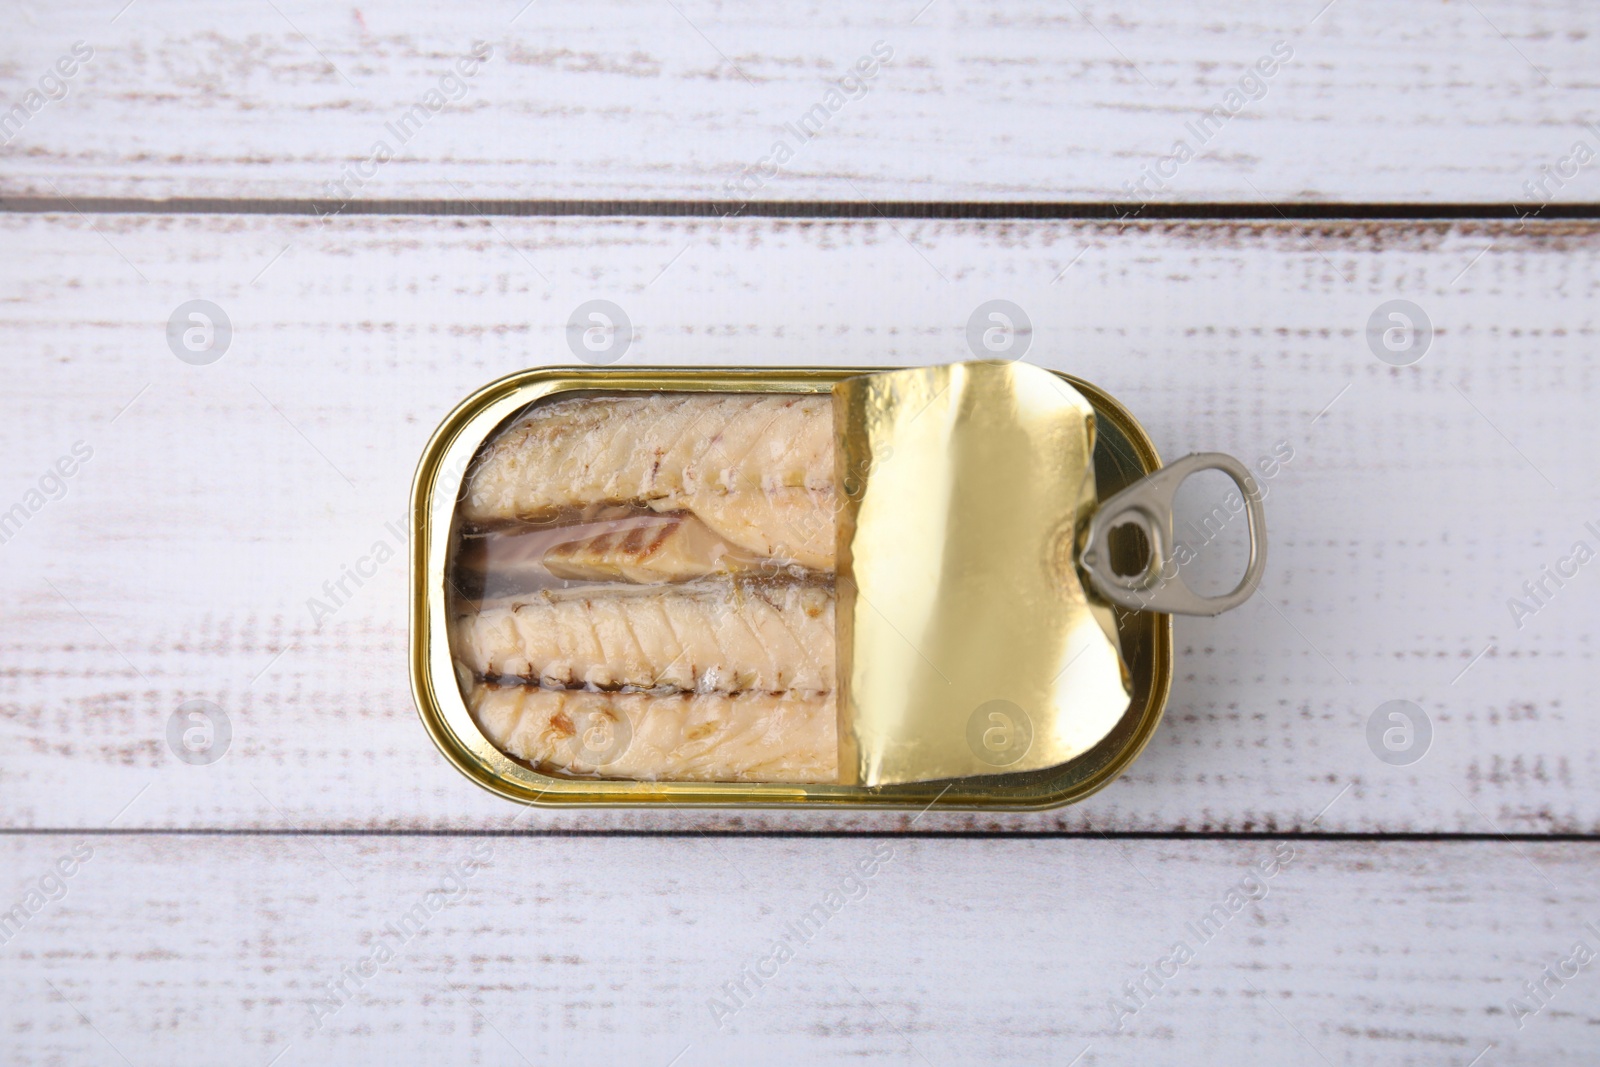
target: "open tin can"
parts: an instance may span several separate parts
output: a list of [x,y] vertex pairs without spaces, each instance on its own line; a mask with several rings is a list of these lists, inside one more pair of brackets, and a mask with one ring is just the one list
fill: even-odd
[[[425,448],[412,489],[410,672],[419,715],[441,753],[475,783],[510,800],[547,806],[629,805],[1027,810],[1053,807],[1083,799],[1115,779],[1147,745],[1166,706],[1173,665],[1171,613],[1215,614],[1249,598],[1264,568],[1265,531],[1259,487],[1243,464],[1223,454],[1192,455],[1164,469],[1148,434],[1121,404],[1091,384],[1060,372],[970,364],[895,372],[862,368],[646,369],[543,368],[514,373],[467,398],[447,416]],[[569,400],[706,395],[832,397],[840,475],[841,689],[839,720],[840,782],[623,780],[600,772],[569,776],[509,755],[487,736],[467,697],[474,684],[451,643],[461,595],[455,576],[470,480],[491,443],[530,413]],[[1075,623],[1112,650],[1094,685],[1115,687],[1092,736],[1059,761],[1049,755],[1047,722],[1029,727],[1040,739],[1032,766],[1008,759],[944,760],[923,750],[922,734],[965,734],[980,757],[985,715],[1007,729],[1008,699],[982,703],[964,732],[966,697],[954,697],[961,720],[919,719],[922,700],[895,680],[846,653],[868,641],[908,640],[874,600],[920,590],[890,575],[908,485],[955,480],[970,487],[987,480],[979,464],[995,457],[993,441],[1014,439],[1010,447],[1038,450],[1037,441],[1079,441],[1083,497],[1052,544]],[[1201,469],[1220,469],[1235,481],[1250,534],[1250,566],[1235,590],[1224,597],[1196,597],[1176,574],[1183,547],[1173,540],[1172,500],[1182,479]],[[1079,429],[1081,437],[1012,435],[1014,410],[992,426],[963,429],[973,410],[1030,406],[1033,393],[1059,391],[1043,415],[1047,430]],[[907,462],[891,475],[875,473],[894,449],[926,437],[951,454],[920,471]],[[1046,688],[1077,676],[1084,648],[1061,641],[1043,671]],[[914,692],[940,695],[960,687],[921,652],[901,650],[912,672],[919,657],[933,671]],[[953,594],[930,618],[949,628],[974,607]],[[963,567],[936,562],[941,589]],[[920,618],[912,631],[938,641],[937,625]],[[1013,531],[1028,518],[1011,516],[994,528]],[[1084,689],[1066,695],[1066,719]],[[905,707],[884,707],[906,693]]]

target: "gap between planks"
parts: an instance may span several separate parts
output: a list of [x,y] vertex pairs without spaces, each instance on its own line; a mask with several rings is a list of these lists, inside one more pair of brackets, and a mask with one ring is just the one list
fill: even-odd
[[1280,220],[1299,221],[1600,219],[1600,202],[1551,203],[1535,209],[1513,203],[1374,203],[1170,202],[1141,204],[1125,201],[1003,202],[844,201],[614,200],[468,200],[414,199],[329,201],[310,199],[62,197],[0,197],[0,212],[14,214],[259,215],[474,217],[588,217],[908,219],[1082,220]]
[[1175,831],[935,830],[884,829],[754,830],[731,828],[671,830],[611,828],[487,829],[290,828],[0,827],[0,837],[100,836],[117,837],[269,837],[404,838],[622,838],[920,839],[1037,840],[1300,841],[1311,842],[1600,844],[1600,834],[1568,833],[1517,833],[1250,831],[1193,832]]

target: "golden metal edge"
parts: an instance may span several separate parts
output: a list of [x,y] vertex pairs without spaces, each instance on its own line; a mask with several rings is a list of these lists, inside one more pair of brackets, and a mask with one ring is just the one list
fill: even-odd
[[[515,399],[519,407],[552,393],[584,391],[693,391],[824,392],[840,379],[890,368],[785,367],[781,368],[654,368],[617,371],[563,366],[525,369],[492,382],[466,397],[447,414],[424,447],[411,487],[409,674],[417,712],[434,744],[451,764],[480,787],[513,801],[547,807],[643,806],[662,803],[676,807],[823,807],[842,809],[1039,811],[1079,802],[1113,782],[1146,748],[1166,709],[1173,667],[1171,617],[1153,616],[1149,694],[1132,733],[1090,773],[1039,794],[1040,780],[1095,762],[1096,750],[1049,771],[871,789],[851,786],[795,786],[746,783],[681,783],[566,779],[538,774],[501,755],[479,733],[474,742],[462,737],[448,720],[473,724],[452,674],[448,675],[448,710],[442,703],[430,664],[433,643],[430,552],[434,531],[429,517],[442,459],[467,426],[481,419],[489,408]],[[1159,454],[1143,427],[1124,406],[1096,386],[1063,372],[1053,371],[1087,397],[1098,414],[1108,419],[1129,442],[1145,475],[1160,468]],[[470,445],[476,451],[488,432]]]

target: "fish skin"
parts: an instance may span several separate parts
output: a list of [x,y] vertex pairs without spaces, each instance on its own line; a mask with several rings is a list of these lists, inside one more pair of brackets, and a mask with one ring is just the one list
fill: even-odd
[[479,677],[527,679],[551,687],[572,686],[662,688],[708,692],[808,690],[825,691],[835,689],[834,591],[828,586],[806,583],[742,583],[722,578],[665,586],[608,586],[539,592],[509,606],[491,607],[457,616],[453,646],[458,657]]
[[604,502],[634,502],[659,511],[690,510],[721,535],[759,556],[793,560],[818,571],[834,569],[837,509],[831,398],[825,395],[658,394],[640,397],[575,398],[542,405],[498,437],[473,472],[460,510],[470,523],[493,523],[535,516],[554,509]]
[[656,695],[522,687],[497,687],[479,683],[469,692],[468,704],[487,738],[502,751],[534,764],[572,774],[648,780],[740,782],[827,783],[837,782],[837,728],[835,694],[813,692]]

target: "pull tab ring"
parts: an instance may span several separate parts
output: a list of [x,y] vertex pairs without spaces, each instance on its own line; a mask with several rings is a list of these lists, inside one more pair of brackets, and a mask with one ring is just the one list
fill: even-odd
[[[1222,453],[1189,454],[1104,500],[1090,521],[1079,558],[1095,589],[1110,602],[1125,608],[1173,614],[1213,616],[1240,605],[1254,593],[1265,568],[1266,536],[1264,506],[1260,487],[1244,464],[1233,456]],[[1209,597],[1196,594],[1179,575],[1179,562],[1174,558],[1173,507],[1178,488],[1189,476],[1203,470],[1218,470],[1230,477],[1243,494],[1249,541],[1249,557],[1244,577],[1230,593]],[[1132,575],[1117,574],[1110,565],[1109,531],[1131,523],[1145,534],[1150,547],[1150,559],[1142,572]]]

